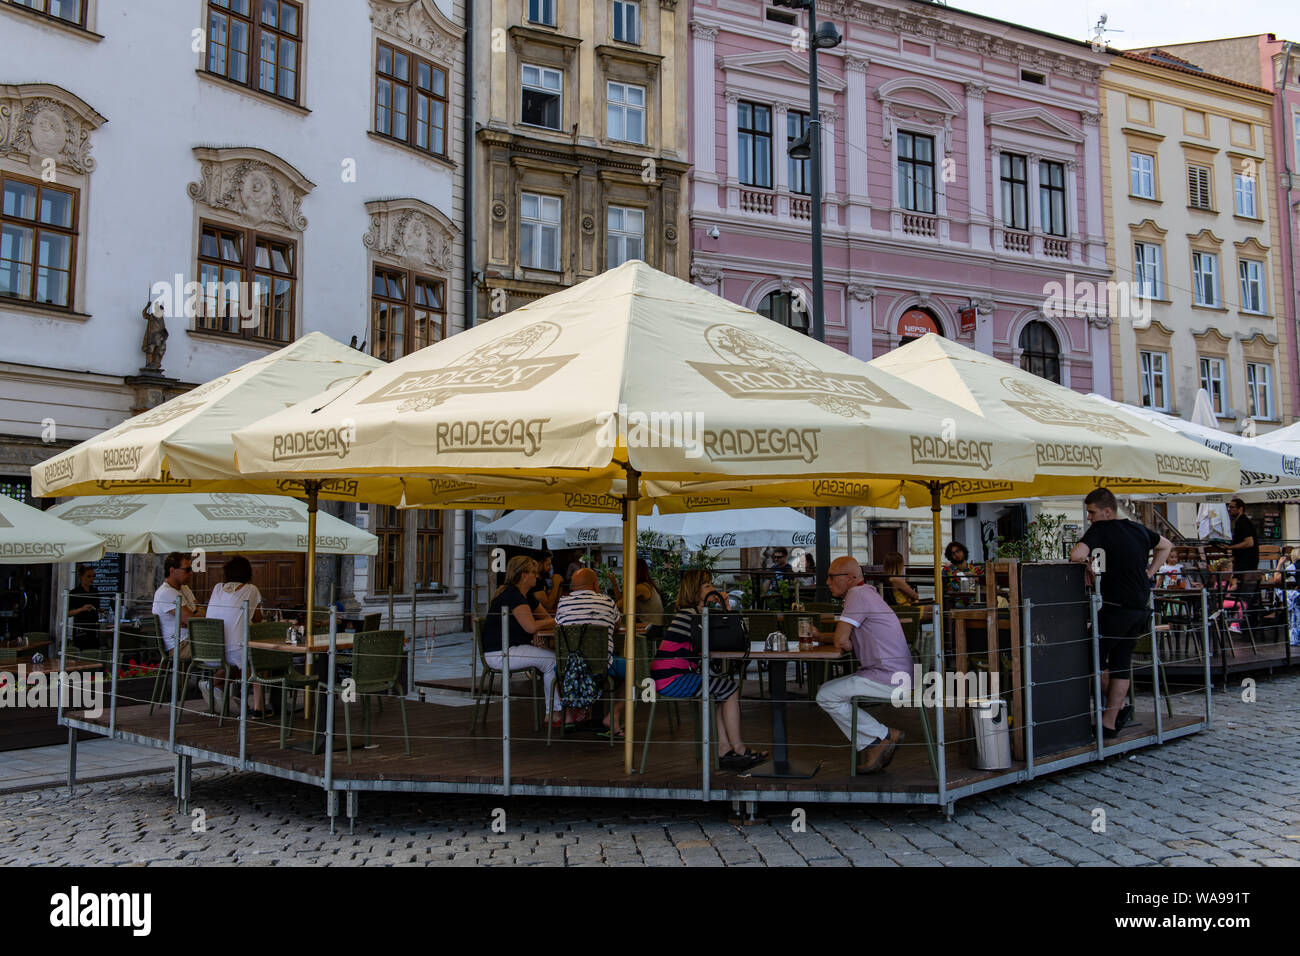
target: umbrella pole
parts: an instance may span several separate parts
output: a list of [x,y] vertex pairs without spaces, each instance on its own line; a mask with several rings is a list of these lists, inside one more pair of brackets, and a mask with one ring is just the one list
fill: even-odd
[[[623,592],[625,636],[625,686],[624,743],[625,774],[631,775],[633,766],[635,681],[636,669],[635,652],[636,624],[635,611],[636,587],[637,501],[639,497],[639,472],[627,466],[627,487],[623,502]],[[613,729],[613,718],[611,714],[611,734]]]
[[[314,574],[316,550],[316,536],[318,501],[318,495],[321,481],[308,479],[304,481],[308,507],[306,590],[305,643],[309,650],[312,644],[315,590]],[[304,719],[309,722],[311,715],[311,694],[306,694],[304,704]],[[312,672],[313,655],[308,652],[305,656],[305,672],[309,677]]]
[[940,481],[929,481],[929,487],[931,492],[933,570],[936,612],[935,617],[935,627],[939,626],[939,617],[942,613],[943,597],[941,551],[939,544],[941,537],[941,526]]

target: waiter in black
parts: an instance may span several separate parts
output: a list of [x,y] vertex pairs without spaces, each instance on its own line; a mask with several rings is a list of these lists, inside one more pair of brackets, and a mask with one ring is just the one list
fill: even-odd
[[1070,561],[1087,563],[1092,551],[1104,551],[1100,586],[1103,603],[1098,615],[1100,680],[1105,707],[1102,717],[1103,737],[1112,739],[1132,717],[1132,707],[1123,705],[1131,683],[1131,658],[1136,641],[1145,631],[1149,615],[1149,597],[1155,574],[1164,563],[1172,548],[1171,541],[1135,522],[1117,517],[1117,501],[1107,488],[1097,488],[1084,499],[1090,526],[1071,552]]
[[1235,497],[1226,504],[1231,522],[1232,532],[1231,542],[1226,546],[1232,553],[1234,574],[1239,576],[1246,572],[1258,572],[1259,554],[1255,528],[1250,518],[1245,514],[1244,503],[1240,498]]

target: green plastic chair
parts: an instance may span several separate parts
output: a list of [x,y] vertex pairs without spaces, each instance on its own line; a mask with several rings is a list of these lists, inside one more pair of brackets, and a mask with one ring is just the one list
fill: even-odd
[[[561,729],[563,734],[567,725],[566,709],[562,699],[562,684],[570,653],[576,650],[585,661],[596,682],[608,688],[611,683],[608,677],[608,653],[609,627],[599,624],[556,625],[554,638],[556,661],[555,679],[552,684],[552,699],[547,701],[547,710],[553,710],[551,703],[557,703],[561,712]],[[548,719],[546,729],[548,747],[552,738],[552,724]]]
[[[474,706],[470,735],[475,735],[479,720],[480,706],[482,706],[483,723],[486,724],[496,678],[500,671],[488,666],[485,660],[482,637],[484,619],[475,619],[473,659],[477,664],[477,670],[472,676]],[[525,673],[529,677],[533,704],[533,728],[535,733],[540,727],[540,708],[541,702],[537,684],[539,672],[534,666],[516,666],[512,664],[511,675]]]
[[[299,672],[293,665],[293,657],[289,653],[249,647],[249,679],[265,687],[279,689],[280,727],[280,749],[285,749],[287,737],[291,728],[290,716],[295,710],[296,696],[299,691],[307,693],[318,684],[319,678]],[[250,625],[249,635],[250,641],[272,641],[281,640],[285,637],[287,625],[282,622],[261,622]]]
[[[197,666],[201,680],[206,675],[210,681],[215,681],[217,672],[223,670],[225,663],[225,634],[224,623],[221,619],[201,618],[191,618],[188,623],[191,658],[188,662],[182,662],[183,678],[179,686],[184,689]],[[228,712],[228,706],[233,682],[227,679],[223,690],[221,710],[218,719],[219,728]],[[210,683],[208,695],[210,713],[216,710],[215,704],[214,689]],[[184,711],[183,702],[175,721],[180,724]]]
[[[405,635],[400,629],[356,633],[353,645],[352,676],[355,692],[361,699],[365,733],[365,746],[369,746],[371,737],[371,722],[369,698],[382,693],[391,693],[397,690],[404,660],[403,648]],[[344,720],[348,764],[352,763],[352,747],[350,709],[347,701],[341,699]],[[398,697],[403,729],[406,755],[411,756],[409,730],[405,708],[405,696],[398,693]],[[318,690],[328,693],[328,685],[320,681]],[[344,689],[336,685],[335,690],[341,696]]]

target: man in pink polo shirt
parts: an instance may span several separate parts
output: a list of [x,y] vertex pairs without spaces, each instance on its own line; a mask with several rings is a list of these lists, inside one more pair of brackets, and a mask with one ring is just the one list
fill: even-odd
[[897,688],[911,689],[912,657],[898,619],[876,589],[865,584],[859,563],[852,556],[842,556],[831,563],[827,576],[830,593],[844,602],[834,636],[834,645],[841,650],[853,650],[861,666],[857,673],[825,683],[817,693],[817,701],[845,734],[851,737],[852,721],[856,715],[859,746],[864,755],[858,766],[858,773],[874,773],[883,770],[904,738],[902,731],[886,727],[866,711],[850,703],[852,697],[874,697],[889,701]]

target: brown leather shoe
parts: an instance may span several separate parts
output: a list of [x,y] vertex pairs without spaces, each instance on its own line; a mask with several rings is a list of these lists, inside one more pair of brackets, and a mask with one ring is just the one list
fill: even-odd
[[857,772],[861,774],[869,774],[881,772],[891,761],[898,744],[903,743],[904,735],[901,730],[891,728],[885,737],[863,750]]

